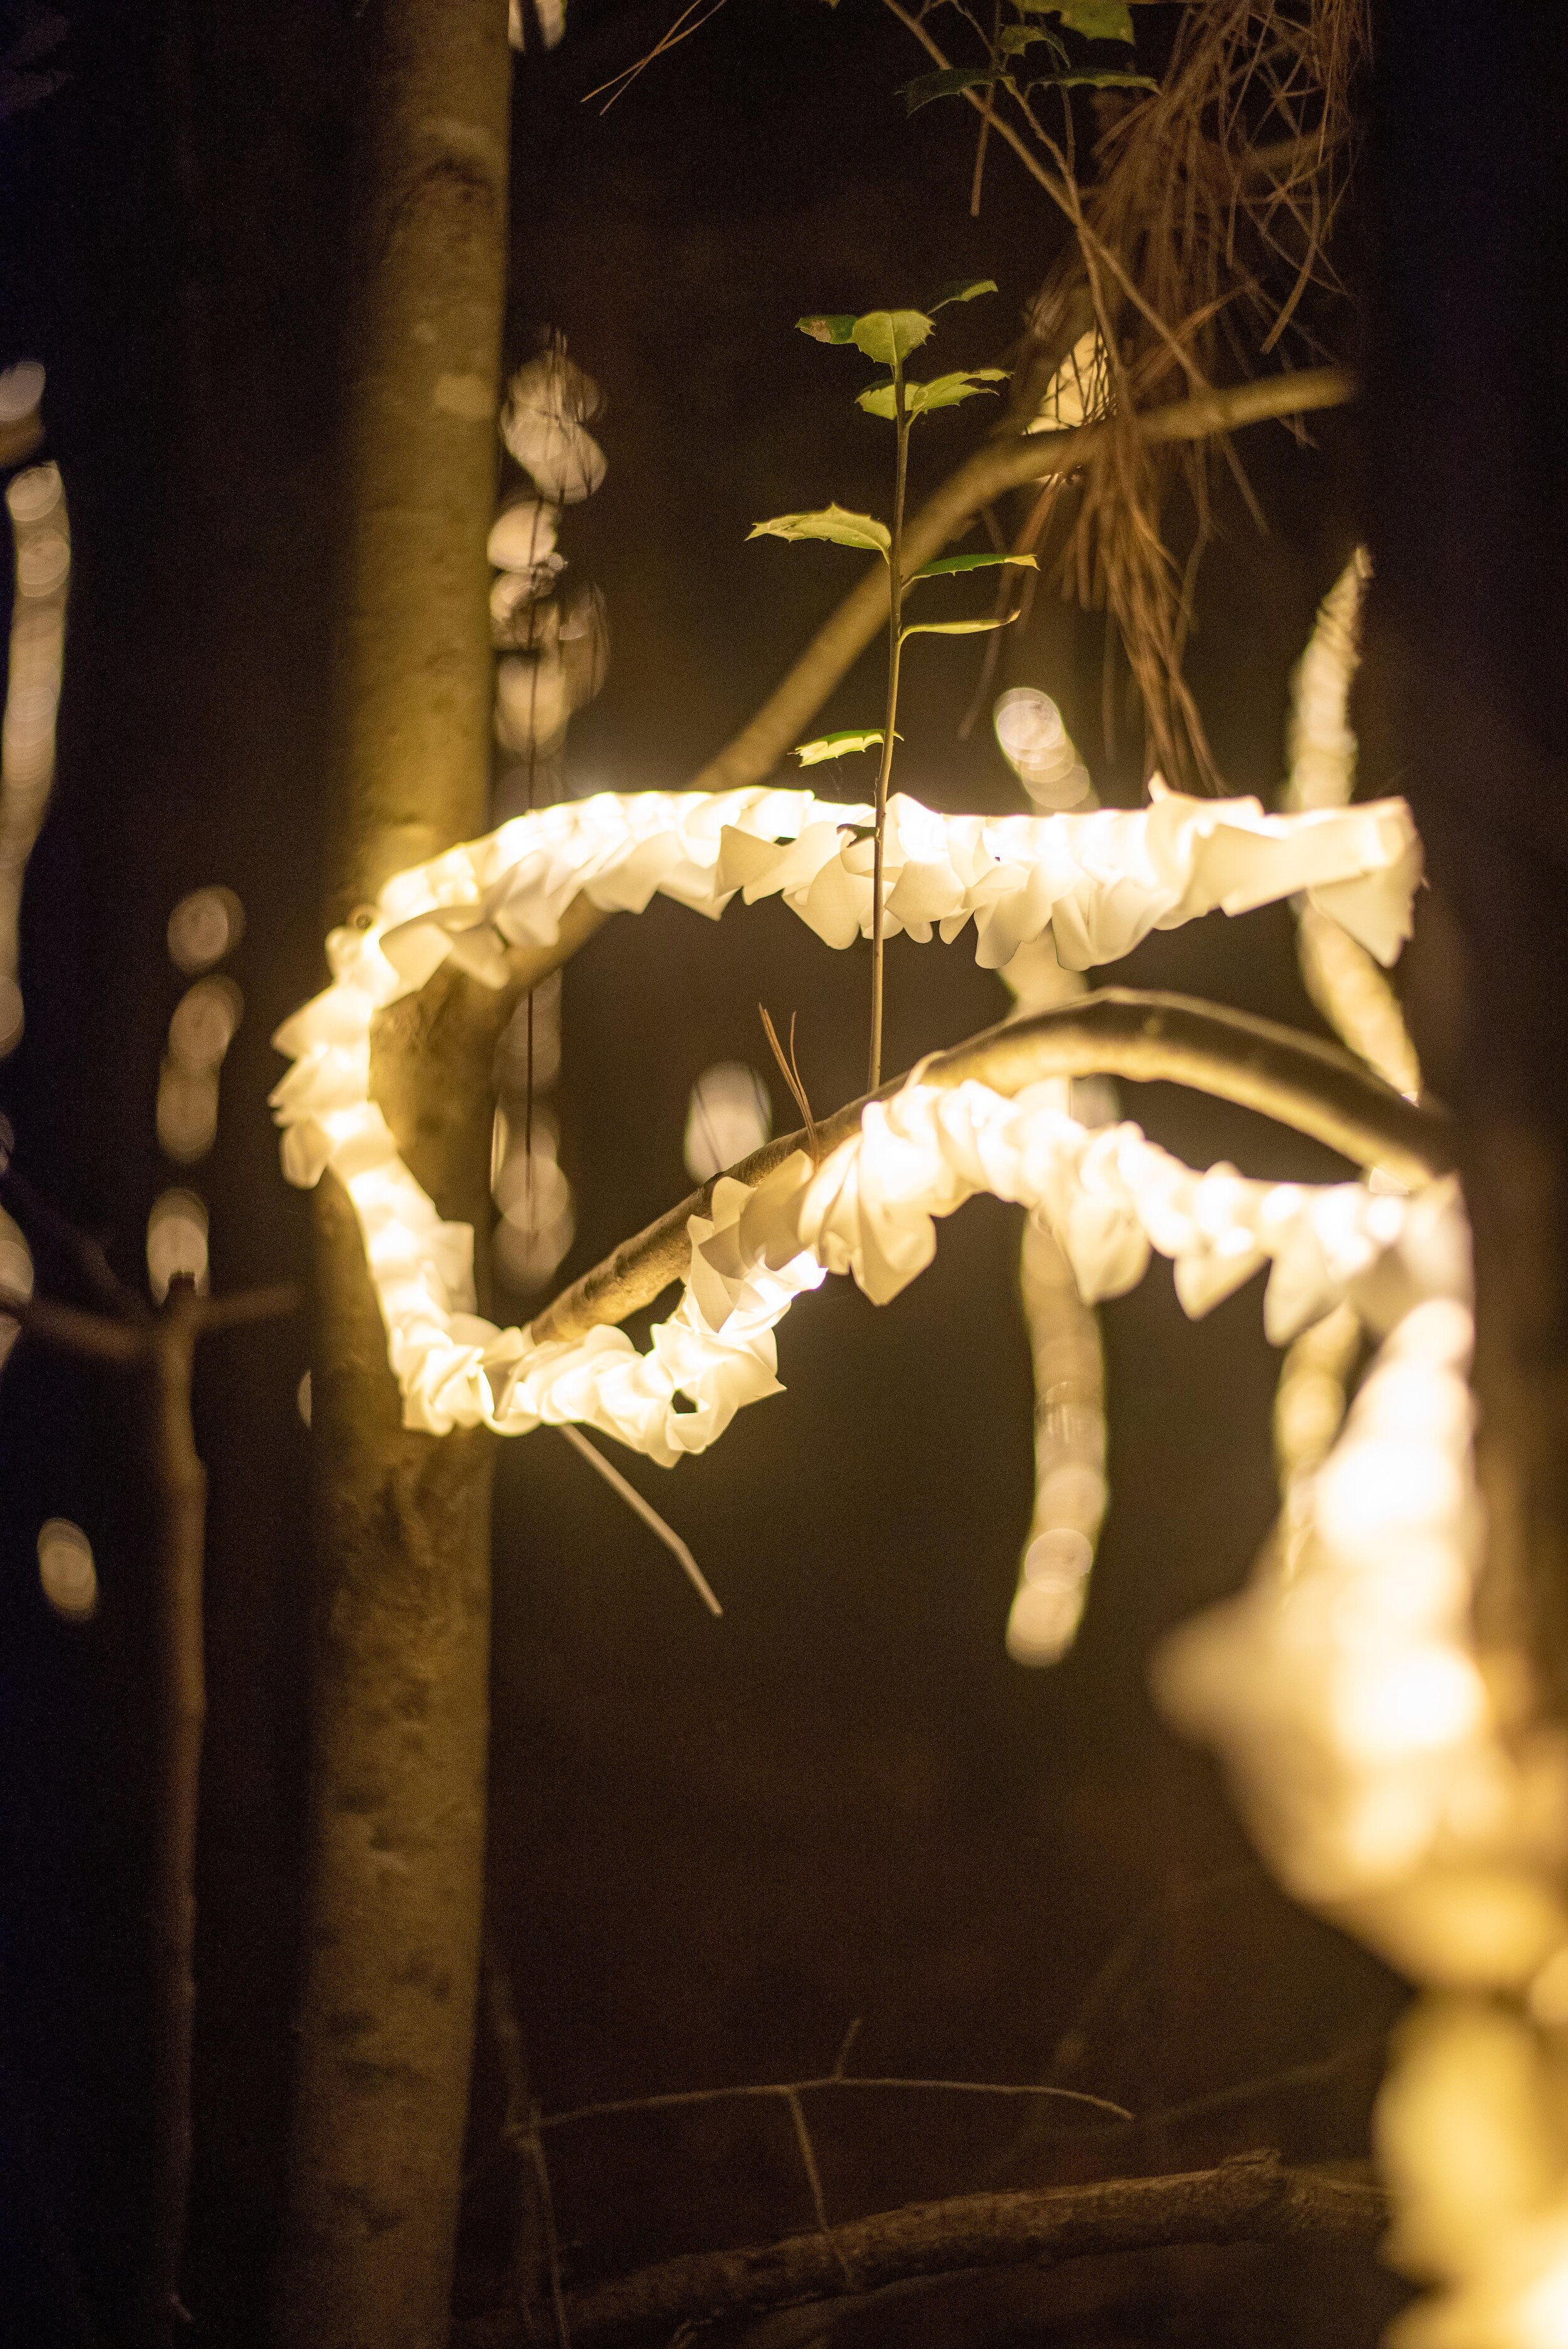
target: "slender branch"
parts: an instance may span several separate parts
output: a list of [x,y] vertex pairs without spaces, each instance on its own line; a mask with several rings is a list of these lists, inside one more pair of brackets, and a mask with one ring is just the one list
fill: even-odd
[[154,2012],[153,2045],[156,2098],[152,2221],[146,2311],[148,2344],[165,2349],[188,2321],[178,2294],[186,2225],[192,2137],[191,2095],[194,2011],[195,1859],[205,1714],[203,1584],[207,1478],[195,1445],[191,1410],[194,1351],[208,1305],[187,1282],[176,1282],[152,1328],[145,1433],[157,1527],[154,1578],[156,1670],[158,1682],[155,1823],[151,1911]]
[[44,1297],[24,1298],[0,1295],[0,1316],[16,1321],[24,1332],[57,1350],[88,1361],[121,1366],[145,1361],[150,1345],[148,1324],[136,1325]]
[[[810,723],[821,705],[888,619],[890,578],[879,559],[821,626],[760,709],[695,778],[692,789],[718,792],[763,781]],[[1070,431],[1005,434],[975,450],[909,519],[903,530],[901,571],[903,580],[961,533],[985,507],[1008,491],[1080,470],[1109,445],[1109,427],[1097,423]],[[1161,443],[1199,440],[1266,419],[1278,419],[1344,404],[1355,397],[1355,378],[1343,368],[1323,367],[1283,374],[1199,394],[1145,412],[1138,423],[1143,439]]]
[[[1006,1022],[921,1064],[921,1081],[951,1089],[973,1078],[1008,1096],[1047,1076],[1109,1075],[1133,1081],[1174,1081],[1261,1112],[1412,1187],[1452,1169],[1455,1155],[1445,1115],[1433,1104],[1409,1102],[1343,1050],[1263,1019],[1173,994],[1109,988],[1021,1020]],[[685,1275],[689,1262],[688,1217],[710,1211],[712,1181],[604,1258],[534,1317],[530,1332],[537,1341],[580,1338],[593,1327],[621,1322]],[[775,1139],[727,1172],[754,1185],[805,1143],[798,1133]],[[824,1155],[858,1131],[866,1100],[846,1105],[818,1124],[818,1148]],[[908,1080],[900,1077],[872,1097],[886,1100]]]
[[1092,2108],[1119,2122],[1133,2122],[1136,2117],[1127,2107],[1090,2093],[1049,2084],[1011,2083],[896,2076],[847,2075],[837,2067],[830,2075],[788,2083],[750,2083],[711,2088],[679,2090],[652,2095],[600,2102],[543,2116],[535,2124],[540,2131],[565,2127],[585,2120],[677,2108],[728,2100],[795,2098],[808,2093],[830,2090],[900,2091],[1053,2100]]
[[297,1282],[283,1282],[199,1300],[197,1318],[198,1335],[206,1335],[291,1315],[299,1309],[303,1302],[303,1289]]
[[75,1267],[99,1305],[124,1319],[137,1319],[146,1312],[140,1299],[115,1273],[100,1243],[79,1228],[11,1165],[0,1176],[0,1198],[15,1210],[25,1227],[48,1238]]
[[1195,2243],[1287,2242],[1371,2245],[1387,2222],[1387,2197],[1371,2182],[1326,2170],[1286,2168],[1275,2153],[1246,2155],[1205,2171],[970,2196],[916,2205],[766,2246],[689,2255],[576,2294],[567,2303],[574,2349],[616,2349],[644,2338],[666,2339],[678,2326],[869,2292],[910,2279],[984,2268],[1050,2265],[1078,2257]]

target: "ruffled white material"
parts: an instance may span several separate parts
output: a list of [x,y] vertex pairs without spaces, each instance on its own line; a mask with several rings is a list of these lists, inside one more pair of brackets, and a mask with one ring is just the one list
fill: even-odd
[[[390,880],[364,925],[335,930],[326,945],[334,983],[282,1026],[273,1041],[294,1063],[272,1094],[286,1179],[308,1187],[330,1164],[351,1194],[361,1221],[409,1424],[437,1430],[490,1415],[482,1361],[494,1333],[472,1322],[471,1232],[444,1223],[406,1167],[369,1093],[370,1029],[377,1012],[422,985],[449,956],[482,982],[500,984],[509,944],[552,944],[568,905],[581,893],[603,910],[643,910],[656,891],[716,918],[731,898],[780,895],[830,945],[843,946],[872,928],[871,809],[819,802],[811,792],[758,789],[722,794],[608,794],[542,809]],[[900,795],[889,803],[885,882],[889,933],[952,939],[973,917],[981,963],[998,968],[1049,925],[1060,960],[1071,968],[1113,961],[1148,934],[1220,907],[1232,914],[1304,890],[1371,950],[1390,960],[1408,931],[1420,855],[1408,809],[1399,800],[1289,816],[1266,815],[1253,800],[1202,802],[1155,786],[1149,808],[1043,817],[943,817]]]
[[1089,1130],[1062,1112],[1059,1085],[1046,1081],[1008,1099],[975,1081],[944,1090],[915,1078],[891,1102],[869,1105],[859,1131],[817,1166],[799,1152],[754,1188],[727,1177],[715,1185],[711,1216],[690,1219],[691,1265],[681,1303],[641,1356],[622,1330],[597,1328],[583,1340],[536,1344],[523,1330],[499,1330],[474,1315],[469,1227],[442,1224],[396,1157],[378,1111],[337,1112],[333,1161],[360,1218],[408,1423],[436,1433],[482,1422],[507,1434],[564,1420],[591,1425],[666,1465],[713,1443],[742,1405],[778,1391],[774,1330],[795,1297],[830,1273],[850,1273],[875,1303],[890,1301],[933,1260],[934,1223],[982,1190],[1037,1210],[1058,1241],[1087,1300],[1120,1294],[1140,1279],[1152,1249],[1174,1260],[1178,1295],[1189,1314],[1203,1314],[1266,1263],[1272,1268],[1264,1309],[1269,1335],[1280,1341],[1331,1307],[1401,1239],[1412,1205],[1355,1182],[1322,1187],[1250,1182],[1224,1164],[1196,1174],[1128,1124]]

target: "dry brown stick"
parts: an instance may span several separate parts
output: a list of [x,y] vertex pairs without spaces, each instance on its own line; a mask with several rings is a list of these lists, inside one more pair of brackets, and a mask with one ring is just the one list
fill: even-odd
[[[720,792],[760,781],[769,774],[889,617],[888,567],[878,559],[825,622],[760,709],[694,780],[693,790]],[[962,532],[986,505],[1009,490],[1079,470],[1107,445],[1109,428],[1099,423],[1067,432],[1012,434],[990,440],[971,454],[910,519],[904,527],[902,570],[905,578]],[[1274,376],[1202,394],[1150,410],[1140,419],[1140,433],[1150,442],[1174,442],[1207,438],[1260,420],[1282,419],[1346,403],[1355,396],[1355,378],[1343,368],[1323,367]]]
[[[1021,1020],[1006,1022],[920,1064],[922,1081],[951,1089],[973,1078],[1008,1096],[1047,1076],[1109,1075],[1134,1081],[1175,1081],[1265,1114],[1405,1185],[1416,1185],[1453,1168],[1453,1147],[1445,1115],[1431,1103],[1412,1104],[1341,1049],[1239,1011],[1163,992],[1107,988]],[[533,1319],[529,1334],[537,1341],[580,1338],[593,1327],[621,1322],[685,1275],[689,1260],[688,1217],[708,1212],[716,1177],[583,1275]],[[799,1133],[775,1139],[727,1172],[754,1185],[806,1143]],[[817,1149],[824,1155],[858,1130],[866,1102],[847,1104],[817,1125]],[[909,1080],[901,1076],[875,1096],[886,1100]]]
[[[191,2158],[191,2070],[194,2005],[195,1857],[205,1712],[203,1614],[206,1474],[195,1446],[191,1403],[195,1346],[204,1335],[286,1314],[302,1301],[297,1284],[284,1283],[209,1299],[178,1278],[158,1313],[150,1313],[116,1282],[116,1292],[136,1309],[136,1319],[112,1318],[45,1298],[0,1299],[0,1312],[40,1341],[88,1361],[139,1371],[148,1478],[154,1503],[155,1759],[150,1942],[154,2101],[151,2209],[136,2336],[150,2349],[168,2349],[188,2320],[179,2296]],[[57,1237],[82,1237],[51,1208],[47,1222]],[[35,1212],[44,1205],[28,1193]]]
[[1286,2168],[1275,2153],[1244,2155],[1207,2171],[976,2195],[905,2208],[766,2246],[689,2255],[572,2296],[567,2308],[574,2349],[616,2349],[642,2339],[666,2339],[677,2326],[877,2291],[895,2282],[975,2269],[1051,2265],[1073,2258],[1184,2244],[1240,2242],[1372,2244],[1387,2223],[1387,2199],[1374,2183],[1325,2170]]

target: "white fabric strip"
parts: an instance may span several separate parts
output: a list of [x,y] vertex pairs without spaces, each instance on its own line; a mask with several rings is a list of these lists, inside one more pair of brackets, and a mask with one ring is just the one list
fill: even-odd
[[[553,943],[565,908],[580,892],[603,909],[642,910],[657,891],[716,918],[731,898],[779,894],[830,944],[843,946],[871,928],[871,810],[820,802],[810,792],[758,789],[725,794],[609,794],[545,808],[390,880],[362,925],[335,930],[326,946],[334,983],[280,1028],[273,1041],[294,1063],[273,1093],[286,1178],[307,1187],[330,1165],[349,1192],[359,1218],[408,1424],[434,1431],[490,1418],[498,1331],[475,1317],[470,1227],[444,1222],[404,1164],[369,1090],[370,1030],[378,1010],[422,986],[449,956],[483,982],[502,982],[508,945]],[[1145,936],[1217,908],[1234,913],[1305,890],[1371,951],[1390,961],[1408,933],[1420,850],[1403,802],[1268,816],[1254,801],[1205,802],[1171,795],[1156,783],[1146,809],[1036,817],[943,817],[900,795],[889,804],[885,885],[891,931],[952,939],[973,917],[981,963],[996,968],[1049,926],[1062,964],[1077,968],[1117,959]],[[872,1251],[903,1246],[893,1205],[878,1200]],[[674,1450],[692,1449],[705,1413],[699,1404],[690,1430]]]

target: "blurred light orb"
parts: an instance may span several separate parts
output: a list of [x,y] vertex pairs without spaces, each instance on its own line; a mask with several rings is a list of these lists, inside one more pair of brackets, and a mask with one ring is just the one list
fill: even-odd
[[759,1073],[748,1064],[727,1061],[712,1065],[698,1077],[689,1097],[684,1144],[685,1165],[693,1181],[705,1182],[751,1154],[768,1141],[772,1130],[770,1096]]
[[1049,811],[1075,807],[1090,794],[1090,779],[1067,732],[1057,707],[1049,696],[1031,687],[1016,687],[1000,696],[994,710],[994,727],[998,746],[1036,804]]
[[36,410],[41,401],[46,383],[46,371],[42,364],[35,360],[25,360],[13,365],[0,373],[0,424],[15,424]]
[[57,529],[39,529],[29,533],[17,548],[15,570],[18,590],[25,595],[40,597],[48,595],[63,585],[70,568],[70,543],[63,532]]
[[0,1174],[9,1168],[15,1148],[15,1128],[9,1117],[0,1112]]
[[170,1050],[174,1060],[189,1071],[214,1071],[222,1061],[242,1017],[243,999],[239,987],[228,977],[209,975],[197,980],[184,994],[171,1017],[169,1032]]
[[30,530],[45,521],[62,503],[63,485],[57,466],[51,463],[29,468],[15,475],[6,491],[6,505],[14,523]]
[[559,515],[555,508],[534,498],[523,497],[506,507],[492,524],[486,547],[489,563],[499,571],[528,574],[556,552]]
[[29,1247],[20,1227],[9,1215],[0,1208],[0,1292],[21,1299],[30,1298],[33,1292],[35,1277],[33,1261]]
[[221,960],[238,945],[244,930],[244,910],[237,895],[226,886],[215,885],[194,890],[180,900],[169,917],[167,936],[170,957],[180,969],[194,975]]
[[1052,1588],[1024,1580],[1018,1586],[1009,1614],[1006,1636],[1006,1651],[1013,1661],[1029,1668],[1043,1668],[1058,1662],[1072,1645],[1084,1610],[1086,1587],[1080,1583],[1069,1588]]
[[311,1371],[307,1368],[300,1379],[296,1392],[296,1407],[303,1424],[308,1431],[312,1424],[313,1395]]
[[38,1533],[36,1549],[40,1583],[46,1599],[59,1616],[69,1621],[85,1622],[95,1614],[98,1602],[98,1579],[91,1545],[80,1527],[69,1520],[56,1517],[46,1521]]
[[146,1244],[149,1279],[155,1302],[163,1303],[175,1278],[189,1278],[200,1292],[207,1291],[209,1265],[209,1220],[206,1206],[197,1195],[181,1187],[165,1191],[154,1204],[149,1217]]
[[216,1139],[220,1088],[212,1070],[187,1068],[167,1056],[161,1065],[156,1103],[156,1132],[163,1154],[177,1164],[191,1164],[207,1154]]

